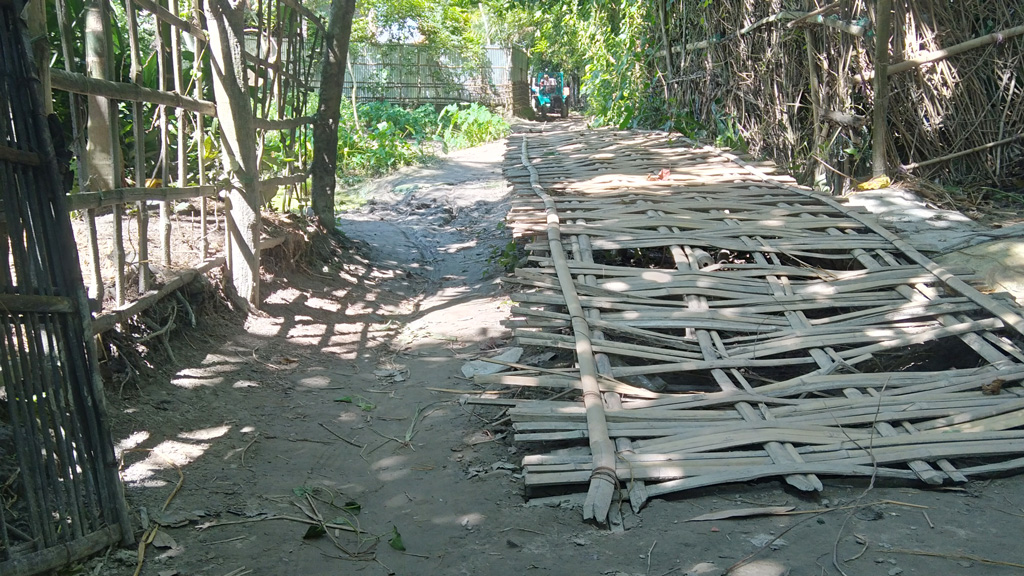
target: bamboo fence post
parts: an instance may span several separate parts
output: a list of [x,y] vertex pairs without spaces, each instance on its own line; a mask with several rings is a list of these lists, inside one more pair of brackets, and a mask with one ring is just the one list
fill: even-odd
[[[205,117],[201,112],[195,112],[195,140],[197,152],[197,176],[199,186],[205,186],[207,182],[206,165],[206,150]],[[204,84],[204,76],[203,57],[206,52],[206,44],[201,38],[194,36],[194,70],[198,67],[199,72],[193,75],[194,80],[195,98],[201,100],[203,96]],[[200,260],[206,259],[209,254],[208,219],[207,200],[205,196],[200,203]],[[199,0],[193,0],[193,12],[197,22],[201,21],[202,13]]]
[[[90,96],[88,100],[88,126],[87,165],[88,177],[87,190],[102,190],[116,187],[120,179],[120,151],[116,103],[102,96]],[[91,0],[86,4],[85,17],[86,72],[89,77],[108,81],[112,78],[112,65],[110,53],[109,7],[106,0]],[[93,282],[97,298],[101,301],[104,290],[102,277],[94,211],[89,211],[90,239],[92,244]],[[119,222],[114,224],[115,241],[114,256],[123,262],[123,247],[118,236],[121,227]],[[115,220],[121,214],[114,213]]]
[[532,191],[543,200],[547,214],[547,234],[549,250],[557,271],[558,280],[571,320],[580,375],[580,381],[587,418],[589,440],[593,461],[588,493],[583,510],[583,519],[606,523],[613,495],[617,492],[618,482],[615,465],[615,449],[609,437],[602,396],[597,379],[597,369],[589,327],[567,264],[559,229],[559,218],[554,201],[540,185],[538,172],[530,161],[528,151],[528,136],[523,134],[521,149],[521,162],[529,171]]
[[[810,27],[805,27],[803,31],[808,67],[808,74],[813,123],[813,133],[812,150],[818,150],[819,145],[823,142],[821,117],[823,105],[821,95],[822,94],[819,79],[817,60],[817,55],[815,47],[815,36]],[[813,186],[818,189],[825,184],[825,174],[823,166],[819,163],[814,163]],[[810,8],[811,0],[805,0],[805,8]]]
[[875,30],[876,38],[874,61],[875,65],[873,118],[872,133],[872,169],[874,178],[887,174],[887,159],[886,150],[888,138],[888,131],[887,127],[889,95],[888,66],[890,57],[889,52],[890,39],[892,35],[892,0],[878,0],[877,5]]
[[[275,16],[275,29],[277,33],[276,58],[274,62],[275,66],[273,71],[274,80],[271,86],[272,99],[277,102],[276,110],[278,119],[283,118],[283,114],[286,101],[284,93],[284,80],[288,73],[288,62],[284,47],[285,39],[284,37],[285,25],[282,21],[283,13],[283,5],[279,2],[274,2]],[[268,117],[269,111],[262,116]]]
[[[82,128],[82,122],[78,112],[87,106],[79,94],[72,92],[70,96],[70,112],[73,135],[73,145],[78,163],[77,175],[80,190],[88,190],[88,161],[84,140],[85,132]],[[89,209],[86,214],[89,231],[87,238],[90,267],[90,289],[94,298],[102,305],[103,297],[99,258],[98,242],[95,223],[96,219],[95,211]],[[65,0],[56,0],[56,12],[61,40],[62,53],[66,72],[73,72],[77,69],[75,56],[71,46],[75,45],[68,5]]]
[[53,113],[53,102],[48,62],[50,62],[50,49],[47,41],[46,26],[47,21],[46,12],[46,2],[30,2],[26,4],[27,26],[32,43],[33,59],[38,64],[37,70],[41,100],[45,106],[43,112],[47,115]]
[[[137,235],[138,239],[137,256],[139,295],[148,292],[150,275],[149,262],[148,208],[146,200],[141,200],[136,203]],[[145,145],[144,102],[134,101],[133,107],[134,169],[135,187],[146,187],[145,167],[146,151]],[[126,17],[128,26],[131,63],[131,81],[140,87],[143,82],[138,30],[138,20],[134,0],[129,0],[125,3]]]
[[[168,82],[167,57],[166,52],[170,43],[169,35],[171,26],[163,22],[160,18],[156,18],[156,42],[158,70],[158,89],[164,92],[171,90]],[[166,105],[159,105],[160,141],[160,154],[158,167],[160,174],[160,186],[168,186],[170,177],[170,140],[168,113]],[[162,264],[165,268],[170,268],[172,264],[171,221],[171,210],[170,203],[166,200],[159,203]]]
[[[187,187],[187,142],[185,121],[186,117],[184,109],[176,106],[175,112],[177,154],[176,162],[177,172],[176,185],[181,188]],[[181,50],[182,28],[171,26],[170,31],[171,36],[170,41],[174,92],[183,95],[187,92],[183,80]],[[169,10],[177,16],[180,12],[178,0],[167,0]]]
[[[659,30],[664,48],[666,63],[666,73],[668,77],[666,85],[674,83],[674,70],[672,54],[672,48],[667,29],[667,10],[665,0],[656,0],[659,20]],[[666,98],[668,97],[666,87]]]

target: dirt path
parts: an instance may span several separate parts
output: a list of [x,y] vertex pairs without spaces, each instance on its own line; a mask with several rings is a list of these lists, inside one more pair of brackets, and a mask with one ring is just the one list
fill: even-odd
[[[508,207],[500,171],[503,142],[452,155],[445,164],[406,171],[376,184],[375,201],[357,213],[343,216],[341,226],[367,260],[268,279],[264,314],[248,318],[242,333],[216,317],[200,321],[201,335],[178,341],[173,350],[183,366],[170,375],[154,371],[135,397],[112,400],[131,507],[166,526],[157,542],[173,546],[149,550],[142,574],[154,575],[485,574],[617,575],[716,574],[765,547],[734,575],[835,574],[833,554],[849,574],[1012,574],[1014,568],[985,565],[975,559],[926,557],[895,552],[912,549],[1020,562],[1019,535],[1024,529],[1024,498],[1020,479],[995,480],[941,492],[902,487],[874,487],[852,480],[827,480],[824,494],[809,497],[787,492],[776,481],[734,486],[651,502],[638,516],[622,505],[625,532],[615,532],[582,523],[577,508],[525,506],[518,452],[501,427],[488,426],[500,410],[461,405],[459,391],[475,388],[459,372],[465,361],[508,347],[508,333],[501,325],[510,304],[492,261],[509,240],[499,225]],[[684,520],[707,512],[759,506],[791,506],[828,513],[688,523]],[[133,574],[135,551],[121,550],[86,567],[98,574]],[[304,539],[309,525],[294,520],[318,515],[329,522],[359,527],[357,532],[329,529],[327,535]],[[397,530],[406,552],[388,545]],[[181,487],[163,513],[159,511],[181,480]]]

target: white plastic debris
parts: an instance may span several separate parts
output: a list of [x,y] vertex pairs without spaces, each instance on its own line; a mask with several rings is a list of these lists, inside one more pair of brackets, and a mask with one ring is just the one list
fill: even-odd
[[[495,374],[506,370],[510,367],[504,365],[482,360],[474,360],[464,364],[461,369],[464,376],[470,378],[478,374]],[[507,350],[493,359],[505,362],[517,362],[521,357],[524,351],[521,347],[512,347]]]

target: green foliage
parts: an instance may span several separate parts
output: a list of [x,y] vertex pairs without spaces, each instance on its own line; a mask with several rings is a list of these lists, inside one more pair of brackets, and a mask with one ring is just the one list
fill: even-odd
[[742,152],[747,152],[747,143],[742,133],[742,129],[733,116],[725,112],[721,111],[717,102],[712,105],[712,111],[715,117],[716,134],[715,145],[721,148],[727,148]]
[[437,131],[438,125],[438,118],[437,113],[433,106],[426,104],[412,110],[403,108],[384,102],[371,102],[359,105],[359,116],[365,127],[370,128],[378,125],[382,122],[386,122],[403,130],[406,137],[411,138],[418,143],[424,141]]
[[661,86],[653,85],[648,63],[659,41],[651,38],[657,22],[657,13],[653,3],[609,0],[536,0],[532,2],[511,3],[500,9],[502,21],[515,23],[515,29],[509,30],[504,40],[511,44],[523,44],[530,48],[532,68],[561,70],[574,77],[579,77],[581,91],[596,125],[611,125],[621,127],[663,127],[669,120]]
[[410,110],[382,102],[359,104],[358,114],[353,114],[350,107],[342,111],[339,133],[339,173],[343,176],[379,176],[402,166],[426,161],[433,155],[433,142],[440,141],[446,150],[450,150],[474,146],[506,136],[511,130],[504,118],[477,104],[449,105],[438,115],[430,104]]
[[503,117],[476,103],[470,104],[452,104],[446,107],[438,117],[439,133],[443,140],[446,149],[452,150],[470,147],[505,137],[510,133],[510,127],[508,123]]
[[406,549],[403,542],[402,543],[402,538],[397,528],[398,527],[393,526],[393,530],[390,537],[388,541],[389,545],[394,549],[400,551],[405,551]]
[[519,243],[514,240],[510,240],[503,248],[493,247],[487,261],[489,265],[494,266],[505,272],[513,272],[519,264],[526,254],[524,249]]
[[422,42],[441,50],[454,50],[465,53],[479,52],[486,40],[485,35],[479,34],[480,28],[474,25],[481,17],[477,1],[459,0],[361,0],[359,4],[360,12],[364,17],[357,20],[353,28],[353,41],[364,42]]
[[421,145],[429,133],[430,124],[426,118],[428,109],[432,113],[432,108],[409,111],[385,103],[361,104],[358,110],[358,125],[351,108],[343,108],[340,120],[338,150],[339,172],[343,174],[365,176],[376,176],[390,172],[402,166],[419,162],[427,158],[430,154]]

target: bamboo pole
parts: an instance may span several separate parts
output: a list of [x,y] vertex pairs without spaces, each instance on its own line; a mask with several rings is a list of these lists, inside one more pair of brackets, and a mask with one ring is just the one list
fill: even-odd
[[[207,184],[206,151],[206,138],[205,119],[203,114],[196,112],[195,117],[195,144],[197,152],[197,176],[198,184],[201,188]],[[193,66],[198,68],[201,72],[194,74],[195,99],[202,99],[204,87],[204,56],[206,52],[206,39],[195,36],[194,45],[194,51],[195,57]],[[204,196],[200,205],[200,257],[206,259],[209,254],[208,217],[207,200]],[[196,21],[200,23],[202,14],[200,7],[200,0],[193,0],[193,14]]]
[[190,282],[197,276],[223,265],[225,260],[222,256],[208,260],[196,268],[182,271],[158,290],[152,290],[134,301],[109,312],[98,316],[92,321],[92,329],[94,334],[100,334],[111,329],[119,323],[130,319],[158,302],[163,298]]
[[[812,150],[817,150],[822,143],[822,117],[823,105],[821,96],[822,92],[820,86],[815,37],[810,28],[803,28],[804,40],[808,65],[809,94],[812,107],[813,133]],[[820,189],[825,183],[825,175],[823,167],[819,163],[815,163],[813,182],[814,187]],[[805,0],[805,6],[811,4],[811,0]],[[797,21],[789,23],[790,27]],[[839,3],[835,2],[833,6]]]
[[213,117],[218,114],[214,102],[196,99],[164,90],[156,90],[129,83],[111,81],[91,78],[65,70],[51,69],[51,80],[53,88],[79,94],[104,97],[123,101],[142,102],[147,102],[164,106],[178,107]]
[[[936,63],[956,55],[989,45],[1003,42],[1007,40],[1024,34],[1024,25],[1020,25],[966,41],[944,49],[927,52],[915,57],[886,67],[885,72],[887,76],[911,70],[929,64]],[[867,72],[854,77],[854,81],[859,83],[872,81],[876,74]]]
[[888,65],[890,57],[889,48],[890,39],[892,35],[892,0],[878,0],[875,26],[876,40],[874,59],[875,67],[877,72],[873,83],[874,93],[872,133],[872,172],[874,177],[880,177],[887,173],[888,112],[889,98]]
[[553,201],[540,184],[538,175],[530,160],[528,152],[528,136],[523,134],[521,149],[521,162],[530,172],[530,180],[532,191],[543,200],[546,207],[548,224],[547,233],[550,253],[558,270],[559,284],[572,321],[573,333],[576,339],[576,353],[588,425],[589,441],[594,463],[591,473],[588,494],[583,511],[584,520],[593,520],[599,523],[606,523],[612,499],[618,484],[615,465],[615,450],[607,430],[602,397],[597,378],[597,369],[590,337],[590,329],[581,306],[571,274],[568,269],[559,229],[559,217]]
[[[639,512],[646,503],[648,498],[646,486],[643,481],[630,478],[627,488],[630,498],[631,507],[635,514]],[[593,252],[588,236],[582,234],[575,243],[578,247],[576,260],[580,260],[594,264]],[[634,452],[631,440],[627,437],[619,436],[614,441],[617,458],[627,457]],[[599,374],[607,377],[611,377],[612,367],[611,359],[604,353],[595,354],[595,361]],[[619,394],[612,392],[605,392],[603,396],[606,404],[612,410],[622,409],[622,403]],[[590,308],[587,312],[588,323],[600,320],[601,314],[600,310]],[[597,343],[604,341],[604,333],[596,328],[592,333],[593,340]],[[596,276],[591,274],[583,276],[583,282],[591,285],[596,284]]]
[[25,8],[25,14],[27,18],[27,26],[32,42],[33,60],[39,64],[37,72],[39,79],[40,98],[44,105],[43,114],[48,115],[53,113],[53,101],[51,92],[49,68],[47,64],[50,60],[50,49],[47,41],[46,26],[47,19],[46,12],[46,2],[28,2]]
[[98,192],[85,192],[69,196],[67,202],[68,210],[94,209],[132,202],[138,202],[143,204],[147,201],[170,201],[189,198],[216,196],[217,191],[216,187],[208,185],[181,188],[173,187],[147,188],[120,188]]
[[[148,210],[145,199],[141,199],[136,203],[138,244],[137,253],[138,277],[138,290],[141,295],[149,290],[150,275],[149,258]],[[144,104],[134,100],[133,105],[134,171],[135,187],[145,186],[145,162],[146,158],[144,114]],[[138,32],[138,20],[133,1],[127,1],[125,5],[129,36],[129,45],[131,61],[131,79],[134,84],[142,86],[142,70]]]
[[316,14],[301,4],[300,0],[281,0],[281,2],[290,7],[300,14],[306,19],[313,23],[321,32],[326,32],[327,27],[321,18]]
[[[160,154],[154,173],[159,172],[160,176],[160,186],[166,186],[170,178],[170,136],[168,114],[166,105],[159,105],[158,110],[158,120],[160,135]],[[167,52],[169,48],[168,26],[157,18],[155,38],[158,80],[158,89],[163,92],[169,92]],[[171,229],[172,225],[170,220],[171,208],[169,202],[165,200],[159,203],[159,217],[161,264],[166,268],[170,268],[172,263]]]
[[[182,188],[187,187],[187,164],[186,131],[184,110],[176,107],[175,114],[177,143],[177,187]],[[181,50],[182,46],[180,29],[174,28],[170,30],[171,36],[171,52],[174,93],[185,95],[186,91],[183,81]],[[168,9],[175,14],[179,13],[179,0],[168,0]]]
[[1024,134],[1018,134],[1013,136],[965,150],[935,158],[919,162],[903,165],[900,167],[902,171],[909,172],[915,169],[949,161],[968,155],[1012,143],[1024,138]]
[[207,32],[198,25],[180,18],[177,11],[172,7],[166,9],[153,0],[127,0],[130,2],[136,4],[149,12],[158,20],[190,34],[196,38],[205,41],[207,40]]

